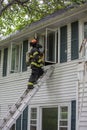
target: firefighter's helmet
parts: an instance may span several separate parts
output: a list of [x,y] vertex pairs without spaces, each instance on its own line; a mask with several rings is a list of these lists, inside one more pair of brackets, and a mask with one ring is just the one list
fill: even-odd
[[32,44],[36,44],[37,42],[36,38],[35,40],[34,38],[33,41],[32,39],[30,43]]

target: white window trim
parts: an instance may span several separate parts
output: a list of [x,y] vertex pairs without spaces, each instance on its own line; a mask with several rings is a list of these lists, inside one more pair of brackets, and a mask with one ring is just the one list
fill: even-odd
[[[14,73],[19,73],[19,72],[22,72],[22,60],[24,59],[22,58],[23,57],[23,43],[21,42],[20,43],[17,43],[17,44],[12,42],[10,46],[11,55],[10,55],[10,70],[9,70],[10,72],[8,73],[13,74],[13,73],[11,73],[11,71],[14,71]],[[13,45],[19,45],[19,53],[20,53],[20,51],[22,51],[21,53],[21,57],[20,57],[20,54],[19,54],[19,64],[21,64],[21,66],[20,65],[18,66],[18,70],[17,71],[16,70],[13,70],[11,69],[11,65],[12,65],[12,47]],[[22,49],[20,50],[20,48],[22,46]],[[21,60],[21,63],[20,63]],[[21,59],[20,58],[21,58]]]
[[[56,42],[57,36],[57,29],[55,30],[56,29],[46,28],[46,38],[45,36],[46,40],[45,53],[45,62],[54,63],[56,63],[56,50],[57,52],[56,48],[57,40]],[[47,60],[47,37],[48,31],[51,31],[55,33],[55,60],[54,58],[55,61],[54,62],[50,61]]]
[[[63,103],[53,104],[55,105],[50,104],[43,106],[39,106],[33,105],[29,106],[28,117],[29,117],[28,120],[28,130],[30,130],[30,118],[31,112],[30,114],[31,108],[37,108],[37,128],[36,130],[38,130],[38,129],[41,130],[42,130],[42,108],[53,108],[58,107],[58,112],[59,113],[61,105],[62,106],[67,106],[68,108],[68,130],[72,129],[71,128],[71,102],[66,102],[68,103]],[[59,124],[59,114],[58,114],[58,125]],[[56,130],[59,130],[59,125],[58,126],[58,129]]]

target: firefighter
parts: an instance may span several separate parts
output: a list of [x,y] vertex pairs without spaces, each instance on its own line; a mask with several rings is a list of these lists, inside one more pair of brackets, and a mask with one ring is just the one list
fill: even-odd
[[34,87],[33,86],[35,82],[36,84],[36,82],[39,78],[39,77],[43,75],[44,71],[42,67],[43,67],[43,61],[42,56],[43,58],[43,52],[42,52],[39,50],[43,47],[39,44],[38,43],[37,39],[33,39],[30,43],[30,47],[32,47],[29,54],[29,63],[31,67],[31,75],[28,82],[28,89],[33,89]]

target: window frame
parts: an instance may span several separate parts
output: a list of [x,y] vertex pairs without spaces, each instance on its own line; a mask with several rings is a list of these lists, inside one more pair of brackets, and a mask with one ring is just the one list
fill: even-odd
[[[68,130],[72,129],[71,128],[71,102],[66,103],[62,102],[64,103],[60,103],[56,105],[57,104],[51,105],[51,104],[43,106],[39,106],[31,105],[29,109],[29,116],[28,125],[29,123],[28,129],[30,130],[30,118],[31,112],[31,108],[37,108],[37,126],[36,130],[39,130],[37,129],[42,130],[42,109],[45,108],[53,108],[58,107],[58,112],[60,111],[60,107],[63,106],[67,106],[68,108]],[[59,130],[59,113],[58,114],[58,119],[57,123],[58,121],[57,130]]]
[[31,110],[32,108],[36,109],[37,112],[36,115],[37,113],[36,118],[36,130],[38,130],[38,118],[39,120],[38,116],[38,112],[39,114],[38,108],[34,106],[35,107],[30,107],[29,109],[28,116],[29,118],[28,122],[29,126],[28,124],[28,129],[31,130],[30,128],[31,124]]
[[[11,54],[10,67],[10,73],[17,73],[22,71],[22,59],[21,57],[20,59],[20,54],[22,58],[22,44],[22,43],[15,44],[17,43],[11,43]],[[12,66],[13,62],[12,61],[13,51],[13,47],[16,48],[17,48],[17,45],[19,47],[18,54],[19,62],[18,60],[18,65],[17,69],[18,67],[17,71],[15,67],[17,66],[15,66],[13,70],[12,71]],[[16,53],[14,57],[16,58]],[[21,64],[20,62],[21,60]],[[16,65],[16,63],[14,64]],[[21,49],[20,50],[20,48],[21,48]]]
[[[10,58],[10,74],[14,73],[25,72],[24,70],[23,72],[23,45],[24,41],[28,41],[28,46],[27,51],[29,48],[29,43],[28,39],[25,40],[20,42],[14,43],[16,42],[12,42],[10,45],[10,53],[11,51]],[[16,68],[15,66],[13,70],[12,69],[12,63],[13,65],[12,60],[13,51],[12,50],[15,45],[16,49],[18,45],[19,50],[18,48],[18,60],[19,58],[18,63],[17,71]],[[16,57],[16,56],[17,55],[13,56]],[[27,71],[27,70],[26,69],[26,71]]]
[[[57,29],[46,28],[46,35],[45,40],[46,38],[45,42],[46,40],[45,45],[45,62],[52,63],[56,63],[57,61],[56,56],[57,50],[56,45],[57,47]],[[55,38],[55,47],[54,45],[55,49],[54,49],[55,51],[54,54],[55,52],[54,57],[54,61],[48,60],[47,55],[48,57],[47,53],[48,47],[47,49],[48,41],[48,33],[49,35],[48,31],[53,32],[54,32]]]

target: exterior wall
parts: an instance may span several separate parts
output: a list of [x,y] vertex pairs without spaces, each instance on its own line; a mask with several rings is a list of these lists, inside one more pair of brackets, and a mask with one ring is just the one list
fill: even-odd
[[33,98],[29,104],[42,104],[55,103],[74,100],[76,99],[76,90],[77,74],[77,70],[76,72],[77,66],[77,61],[73,61],[73,62],[64,63],[60,64],[57,64],[56,63],[54,72],[51,78],[42,85],[40,89],[37,93]]
[[1,105],[0,110],[0,118],[4,118],[3,117],[9,108],[9,107],[15,103],[25,90],[27,87],[27,81],[29,77],[30,73],[30,71],[26,71],[28,72],[23,72],[23,73],[21,72],[17,74],[18,73],[11,74],[10,76],[6,77],[0,79],[0,107]]

